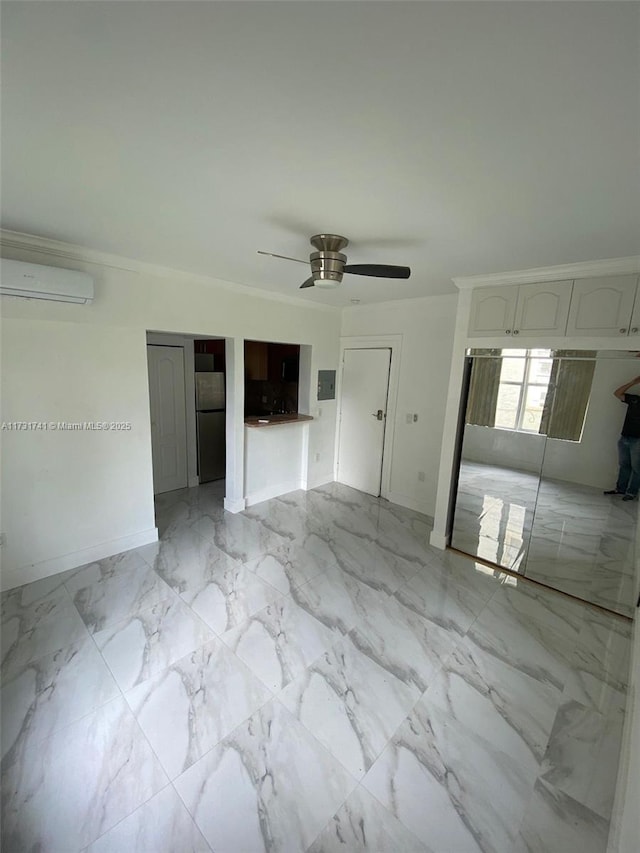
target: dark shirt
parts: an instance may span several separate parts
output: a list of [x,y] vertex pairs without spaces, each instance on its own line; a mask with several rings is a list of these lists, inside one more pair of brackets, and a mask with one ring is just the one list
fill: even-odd
[[633,394],[629,394],[625,393],[623,399],[628,407],[622,430],[622,436],[636,438],[640,437],[640,396]]

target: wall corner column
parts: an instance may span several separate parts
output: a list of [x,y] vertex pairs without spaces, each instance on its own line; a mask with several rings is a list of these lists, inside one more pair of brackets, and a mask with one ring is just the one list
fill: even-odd
[[225,338],[226,383],[226,473],[224,509],[233,513],[241,512],[245,507],[244,484],[244,351],[244,339],[239,337]]
[[448,525],[455,457],[465,357],[467,334],[471,301],[471,291],[462,290],[459,294],[452,356],[439,469],[434,526],[430,536],[430,545],[443,550],[449,545],[448,536]]

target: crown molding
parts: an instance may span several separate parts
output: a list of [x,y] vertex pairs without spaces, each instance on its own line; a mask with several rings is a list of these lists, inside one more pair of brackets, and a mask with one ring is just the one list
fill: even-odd
[[343,306],[343,312],[363,312],[369,309],[373,310],[380,309],[407,308],[425,306],[433,306],[434,300],[454,299],[458,299],[458,294],[454,289],[451,293],[437,293],[428,295],[405,298],[390,299],[378,302],[370,302],[354,305],[352,304]]
[[640,256],[606,259],[537,268],[492,274],[452,278],[453,282],[459,290],[467,290],[479,287],[515,284],[522,284],[588,278],[612,275],[627,275],[640,273]]
[[213,277],[136,260],[52,239],[10,230],[0,229],[0,250],[8,249],[20,251],[27,251],[78,263],[87,264],[139,274],[145,274],[174,280],[178,277],[184,280],[216,287],[242,294],[287,304],[335,314],[341,312],[341,306],[334,306],[315,302]]
[[0,233],[0,248],[4,249],[25,250],[58,258],[136,273],[139,271],[137,262],[110,254],[90,249],[84,247],[34,235],[2,229]]

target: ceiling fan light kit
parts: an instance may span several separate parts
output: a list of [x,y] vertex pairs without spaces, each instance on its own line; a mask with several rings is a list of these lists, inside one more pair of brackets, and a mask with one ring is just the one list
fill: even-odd
[[[310,257],[311,275],[299,288],[303,289],[314,286],[328,289],[337,287],[341,283],[344,273],[367,276],[402,279],[408,279],[410,275],[410,267],[391,265],[369,264],[346,265],[347,257],[340,251],[349,245],[348,239],[340,235],[324,234],[313,235],[310,240],[311,244],[317,251],[311,253]],[[288,260],[299,260],[290,257],[259,251],[259,253]]]
[[312,279],[313,285],[314,286],[326,289],[332,289],[338,287],[341,282],[341,277],[338,279],[324,278],[320,278]]

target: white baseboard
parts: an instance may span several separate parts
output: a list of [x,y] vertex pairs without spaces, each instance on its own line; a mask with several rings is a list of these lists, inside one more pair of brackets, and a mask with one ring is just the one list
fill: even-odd
[[441,550],[445,550],[449,545],[449,540],[447,536],[435,530],[433,530],[430,535],[429,540],[430,544],[435,547]]
[[224,500],[224,509],[231,513],[238,513],[243,511],[246,507],[246,502],[244,498],[236,499],[232,499],[225,497]]
[[189,488],[196,487],[200,485],[199,476],[195,475],[188,478],[188,486]]
[[273,484],[250,494],[245,497],[246,506],[251,506],[256,504],[303,488],[302,481],[298,479],[275,484]]
[[1,590],[7,590],[69,570],[126,551],[158,541],[158,530],[154,527],[129,536],[111,540],[92,547],[33,564],[26,565],[3,573],[1,580]]
[[421,513],[427,515],[429,515],[427,508],[424,504],[410,496],[393,491],[389,491],[387,498],[390,502]]

